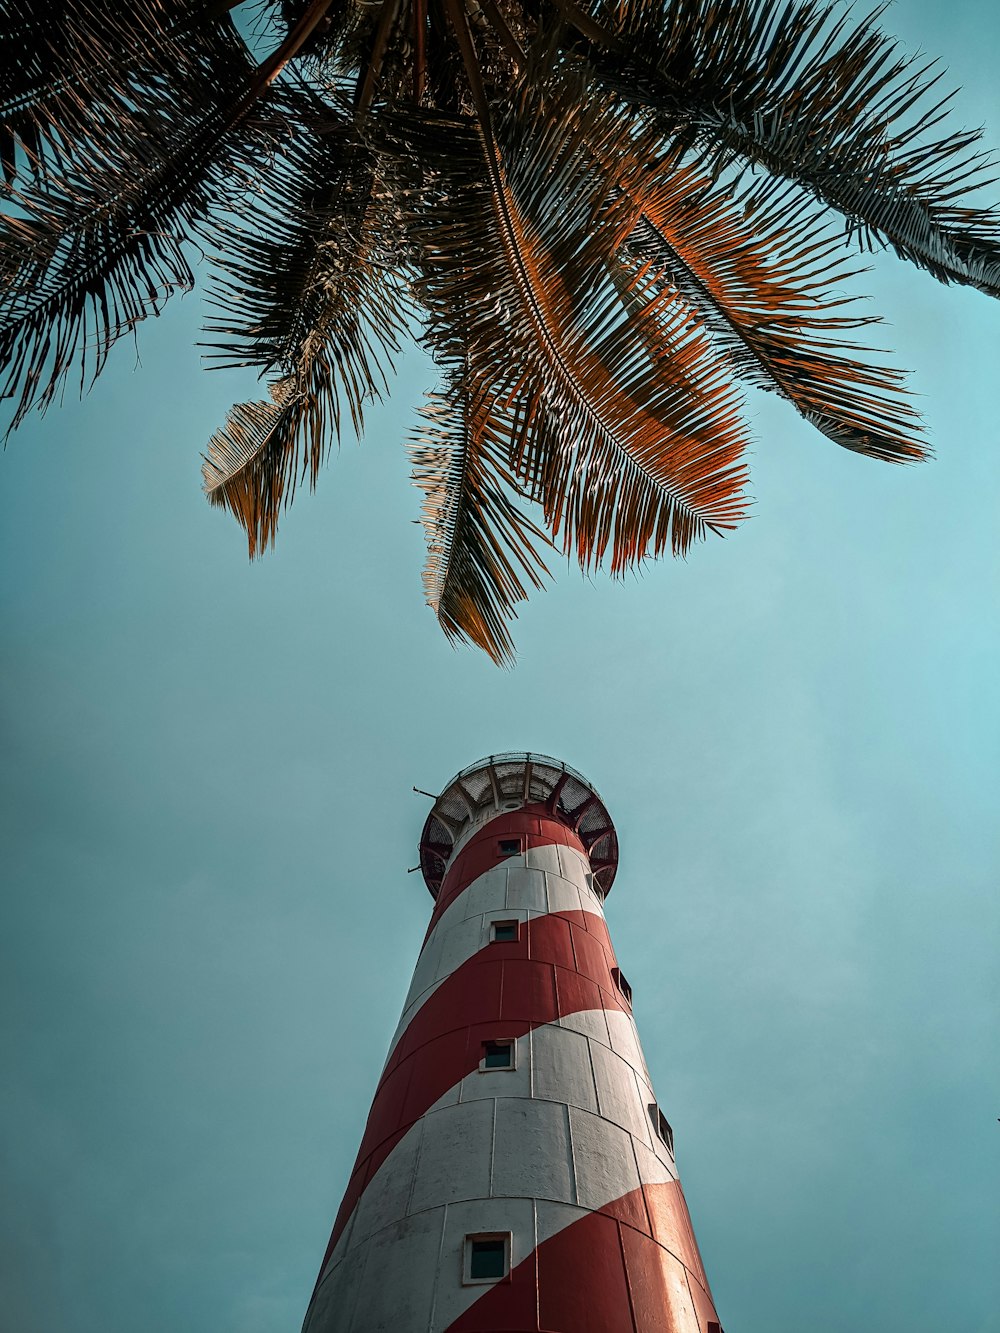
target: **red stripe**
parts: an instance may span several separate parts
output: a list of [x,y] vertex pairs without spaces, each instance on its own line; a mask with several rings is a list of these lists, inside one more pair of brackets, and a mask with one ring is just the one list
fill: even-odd
[[339,1211],[320,1274],[366,1186],[402,1136],[444,1093],[479,1066],[484,1040],[519,1037],[560,1017],[587,1010],[626,1010],[609,972],[616,962],[604,919],[592,913],[568,912],[537,917],[526,923],[517,942],[489,944],[455,970],[417,1011],[391,1055],[376,1092],[356,1164]]
[[[449,1326],[448,1333],[624,1333],[706,1333],[709,1321],[719,1321],[710,1296],[702,1282],[703,1274],[679,1183],[671,1182],[643,1187],[576,1221],[543,1242],[511,1274],[509,1281],[498,1283]],[[668,1216],[680,1222],[683,1234],[659,1235],[654,1224],[644,1231],[622,1219],[646,1215],[643,1196],[652,1217]],[[678,1255],[693,1254],[697,1267],[689,1272]]]
[[517,836],[524,838],[526,848],[554,845],[569,846],[586,856],[586,848],[575,832],[553,816],[545,806],[535,804],[498,816],[483,827],[462,849],[449,867],[438,894],[428,931],[429,935],[445,910],[476,880],[487,871],[503,863],[505,858],[498,853],[497,843],[501,838]]

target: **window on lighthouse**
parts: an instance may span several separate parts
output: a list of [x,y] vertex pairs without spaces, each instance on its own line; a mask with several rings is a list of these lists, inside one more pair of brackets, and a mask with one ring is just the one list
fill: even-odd
[[650,1103],[648,1109],[656,1133],[673,1156],[674,1150],[674,1138],[672,1128],[656,1103]]
[[617,988],[623,996],[630,1009],[632,1005],[632,988],[618,967],[613,967],[611,970],[612,977]]
[[517,942],[519,935],[519,923],[515,920],[496,921],[491,924],[491,941],[496,942]]
[[523,838],[519,837],[512,837],[499,839],[497,845],[497,852],[499,856],[504,857],[515,856],[521,854],[523,850]]
[[509,1232],[466,1236],[464,1249],[463,1280],[465,1284],[492,1283],[508,1277],[510,1265],[511,1236]]
[[483,1042],[483,1058],[480,1066],[482,1070],[507,1069],[514,1069],[514,1042],[510,1040],[495,1040]]

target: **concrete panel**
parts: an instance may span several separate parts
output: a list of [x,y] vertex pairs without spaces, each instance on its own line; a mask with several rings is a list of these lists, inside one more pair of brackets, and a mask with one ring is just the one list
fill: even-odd
[[704,1285],[689,1270],[688,1275],[688,1288],[700,1320],[700,1328],[707,1328],[710,1321],[718,1322],[718,1315],[715,1309],[710,1293]]
[[590,1211],[579,1206],[540,1199],[535,1206],[537,1243],[541,1244],[559,1232],[590,1215]]
[[598,1105],[587,1037],[557,1025],[546,1025],[535,1030],[531,1035],[531,1051],[532,1095],[537,1098],[566,1103],[596,1112]]
[[707,1284],[688,1209],[679,1182],[672,1182],[662,1185],[647,1185],[644,1189],[655,1239],[684,1266],[695,1285],[707,1290]]
[[628,1063],[598,1043],[591,1043],[591,1053],[597,1086],[600,1114],[628,1131],[644,1143],[650,1143],[650,1124],[647,1108],[641,1105],[634,1072]]
[[[462,1286],[462,1268],[465,1237],[469,1234],[510,1231],[512,1240],[512,1267],[516,1267],[529,1259],[536,1247],[534,1209],[531,1199],[495,1198],[468,1203],[450,1204],[447,1210],[440,1253],[438,1279],[435,1289],[432,1318],[427,1333],[442,1333],[489,1289],[482,1286]],[[411,1328],[417,1333],[417,1324]]]
[[398,1044],[413,1018],[417,1014],[424,1003],[430,998],[441,983],[438,982],[416,997],[404,1010],[391,1040],[386,1059],[387,1064]]
[[341,1237],[337,1248],[345,1244],[349,1250],[386,1226],[402,1219],[407,1215],[414,1175],[424,1123],[420,1120],[399,1142],[368,1184],[355,1209],[350,1235]]
[[390,1043],[386,1061],[387,1064],[398,1043],[413,1017],[422,1005],[433,993],[437,986],[432,986],[421,994],[415,997],[404,1009]]
[[555,844],[547,844],[542,846],[528,847],[524,854],[524,863],[529,867],[547,871],[557,874],[561,873],[561,867],[559,857],[559,847]]
[[575,1198],[566,1108],[560,1104],[519,1099],[502,1099],[496,1103],[496,1114],[492,1190],[493,1196],[521,1196],[571,1201]]
[[436,932],[426,942],[418,958],[417,965],[403,1004],[402,1013],[389,1045],[387,1057],[392,1053],[410,1018],[435,989],[437,982],[438,969],[437,960],[441,945],[441,937]]
[[513,864],[508,867],[506,901],[507,908],[522,908],[542,912],[550,911],[546,891],[546,876],[544,871],[517,864]]
[[493,1100],[499,1097],[530,1098],[532,1094],[532,1082],[530,1040],[529,1033],[516,1038],[515,1069],[475,1070],[464,1077],[460,1086],[460,1098],[462,1102],[470,1101]]
[[518,1020],[531,1024],[541,1021],[549,1021],[557,1012],[554,968],[550,964],[536,963],[526,959],[507,959],[503,965],[503,987],[499,1016],[502,1021]]
[[572,938],[572,934],[575,928],[568,919],[557,915],[550,915],[545,918],[539,919],[537,928],[531,932],[529,956],[533,961],[553,964],[573,971],[575,960]]
[[[618,1224],[613,1217],[592,1212],[584,1221],[559,1233],[538,1250],[538,1328],[546,1330],[560,1330],[566,1333],[635,1333]],[[666,1333],[672,1327],[666,1323],[656,1333]]]
[[[424,948],[400,1019],[389,1047],[390,1056],[413,1017],[451,973],[486,946],[484,916],[466,918],[460,911],[461,899],[448,908]],[[505,910],[502,906],[490,915],[494,917],[503,916]]]
[[[561,875],[581,886],[589,886],[587,877],[590,872],[590,866],[589,859],[577,849],[564,844],[558,846],[559,867]],[[588,892],[592,894],[592,890],[588,888]]]
[[588,859],[576,849],[561,844],[558,849],[562,876],[579,888],[584,910],[597,911],[603,914],[604,899],[602,893],[596,888]]
[[405,1219],[375,1234],[364,1247],[366,1259],[351,1323],[347,1327],[336,1317],[326,1326],[333,1333],[398,1333],[404,1329],[422,1329],[430,1323],[437,1264],[445,1215],[443,1207]]
[[439,955],[436,961],[436,974],[433,981],[442,980],[453,972],[483,947],[483,917],[469,917],[453,924],[442,935]]
[[447,912],[422,949],[404,1004],[404,1018],[427,999],[437,985],[481,947],[482,929],[481,920],[454,916]]
[[611,1048],[637,1071],[646,1083],[650,1081],[636,1026],[633,1019],[626,1012],[609,1010],[607,1016]]
[[445,932],[441,927],[445,925],[444,918],[438,926],[427,938],[419,954],[405,1003],[408,1004],[431,984],[438,974],[437,959],[439,955],[442,939]]
[[[605,945],[602,935],[574,923],[573,928],[573,945],[579,972],[595,981],[604,988],[611,989],[613,985],[611,969],[615,964],[614,955]],[[597,925],[591,916],[591,923]]]
[[557,1021],[558,1026],[568,1030],[582,1033],[610,1050],[610,1040],[606,1012],[603,1008],[599,1009],[577,1011],[560,1017]]
[[481,875],[465,889],[455,904],[456,908],[461,905],[463,917],[482,915],[487,912],[502,909],[506,903],[506,888],[508,865],[502,862]]
[[461,1101],[462,1082],[459,1080],[443,1094],[437,1100],[429,1110],[435,1110],[456,1105]]
[[640,1102],[646,1106],[652,1101],[657,1101],[656,1096],[648,1077],[648,1074],[638,1070],[632,1070],[635,1076]]
[[[362,1223],[363,1231],[357,1231],[358,1219],[364,1208],[378,1208],[382,1216],[381,1226],[395,1218],[406,1215],[418,1147],[426,1116],[414,1124],[380,1164],[349,1218],[326,1267],[332,1268],[346,1251],[364,1239],[377,1228],[370,1221]],[[461,1087],[459,1082],[428,1109],[428,1114],[457,1103]],[[405,1184],[406,1197],[397,1212],[392,1211],[401,1194]],[[382,1196],[389,1196],[384,1203],[377,1202]]]
[[594,911],[594,905],[590,900],[590,895],[582,893],[577,884],[559,875],[547,874],[546,879],[549,908],[551,912],[563,912]]
[[677,1179],[676,1169],[670,1162],[669,1156],[657,1137],[656,1142],[661,1151],[657,1153],[633,1137],[633,1148],[642,1184],[660,1184]]
[[490,1167],[493,1138],[493,1104],[489,1101],[473,1101],[432,1111],[425,1116],[423,1131],[410,1198],[410,1213],[452,1201],[486,1197],[490,1194]]
[[335,1246],[327,1258],[322,1271],[323,1280],[342,1260],[351,1246],[351,1239],[355,1220],[356,1208],[347,1220]]
[[361,1292],[361,1282],[367,1258],[367,1247],[362,1247],[342,1257],[340,1261],[328,1271],[318,1288],[303,1325],[303,1333],[315,1330],[319,1333],[327,1333],[331,1330],[350,1330],[357,1302]]
[[[637,1333],[659,1333],[666,1328],[672,1333],[702,1333],[707,1326],[707,1318],[702,1322],[696,1312],[687,1275],[682,1265],[654,1242],[625,1228],[622,1237],[629,1288]],[[712,1318],[716,1314],[710,1303],[706,1301],[706,1314]]]
[[657,1101],[655,1095],[643,1079],[633,1071],[636,1087],[637,1103],[645,1114],[645,1134],[635,1136],[637,1141],[649,1146],[655,1155],[668,1165],[673,1166],[673,1156],[657,1132],[649,1113],[650,1104]]
[[[595,1115],[570,1107],[569,1114],[573,1157],[575,1166],[578,1204],[591,1209],[598,1210],[632,1192],[639,1190],[640,1180],[631,1138],[628,1132]],[[637,1217],[632,1224],[644,1225],[644,1217]]]

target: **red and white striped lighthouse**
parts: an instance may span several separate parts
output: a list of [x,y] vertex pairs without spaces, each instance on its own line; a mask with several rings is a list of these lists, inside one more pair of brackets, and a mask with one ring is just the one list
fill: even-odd
[[617,835],[601,799],[586,779],[551,757],[521,753],[490,757],[464,770],[446,787],[426,821],[420,846],[421,868],[436,904],[304,1325],[308,1333],[721,1333],[677,1174],[671,1129],[653,1094],[633,1019],[631,991],[613,952],[602,908],[617,868]]

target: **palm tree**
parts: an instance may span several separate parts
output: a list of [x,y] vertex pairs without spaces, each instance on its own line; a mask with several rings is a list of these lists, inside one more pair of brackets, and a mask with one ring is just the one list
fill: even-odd
[[842,290],[860,251],[887,247],[942,280],[1000,292],[1000,216],[969,201],[991,170],[975,131],[943,132],[937,68],[903,56],[871,15],[856,22],[823,0],[260,0],[245,16],[226,0],[68,0],[58,27],[42,0],[0,0],[0,145],[8,205],[0,240],[5,290],[0,347],[15,426],[31,408],[50,406],[70,374],[90,383],[116,340],[194,280],[193,262],[206,257],[211,271],[211,356],[220,364],[256,367],[268,381],[268,398],[235,406],[209,446],[203,474],[209,499],[237,516],[255,554],[273,542],[279,515],[301,481],[313,483],[345,417],[360,431],[364,404],[384,392],[400,340],[415,326],[441,371],[410,445],[428,544],[426,595],[448,635],[473,640],[500,662],[513,652],[507,623],[530,588],[543,583],[547,548],[575,554],[584,569],[605,561],[614,573],[738,522],[743,508],[741,381],[778,393],[837,445],[896,463],[926,454],[901,373],[855,339],[868,318]]

